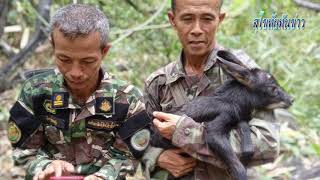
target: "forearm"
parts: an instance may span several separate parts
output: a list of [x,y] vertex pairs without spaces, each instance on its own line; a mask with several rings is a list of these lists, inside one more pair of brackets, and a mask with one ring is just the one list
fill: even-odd
[[177,124],[176,129],[172,137],[172,144],[182,149],[187,153],[193,157],[201,161],[206,162],[218,167],[224,167],[223,163],[221,163],[209,148],[207,144],[206,143],[204,135],[204,125],[200,123],[195,122],[194,120],[186,116],[183,116],[179,121]]
[[27,167],[26,168],[26,179],[32,179],[35,174],[43,170],[46,166],[52,162],[47,153],[40,149],[39,150],[35,149],[25,149],[15,148],[13,151],[13,157],[15,164],[23,166]]
[[114,180],[124,178],[128,174],[132,174],[135,169],[134,165],[132,161],[128,159],[127,160],[117,159],[110,159],[105,165],[101,167],[99,171],[95,172],[93,175],[100,177],[106,180]]

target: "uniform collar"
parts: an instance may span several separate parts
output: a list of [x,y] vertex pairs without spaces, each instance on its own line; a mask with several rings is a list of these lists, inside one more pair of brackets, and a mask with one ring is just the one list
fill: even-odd
[[[181,77],[185,77],[186,75],[186,73],[184,67],[184,55],[183,50],[182,50],[178,59],[174,64],[169,73],[166,73],[166,85],[170,84],[176,81]],[[204,72],[205,72],[212,68],[212,67],[216,62],[216,54],[219,49],[219,47],[217,48],[212,49],[206,61],[205,67],[204,68]]]
[[[79,105],[74,103],[70,94],[68,90],[65,85],[65,81],[63,76],[60,71],[56,68],[54,71],[56,76],[56,81],[54,85],[51,97],[52,107],[55,109],[77,109],[81,108]],[[92,113],[90,114],[95,114],[95,108],[91,108],[99,106],[95,103],[99,103],[96,100],[97,98],[102,99],[112,96],[113,96],[114,92],[109,92],[105,89],[105,85],[109,83],[111,79],[111,75],[105,71],[101,68],[99,72],[102,77],[100,84],[96,91],[92,93],[92,94],[85,103],[87,107],[92,107],[87,109]]]

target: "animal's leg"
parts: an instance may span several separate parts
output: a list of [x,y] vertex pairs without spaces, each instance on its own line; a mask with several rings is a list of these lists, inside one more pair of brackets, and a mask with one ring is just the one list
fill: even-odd
[[242,121],[238,123],[238,128],[240,132],[240,136],[241,150],[241,154],[240,158],[242,163],[246,166],[247,166],[251,159],[254,153],[254,146],[252,142],[251,135],[250,137],[251,131],[248,122],[244,121]]
[[231,146],[227,137],[227,134],[228,130],[226,130],[226,129],[231,121],[229,116],[219,115],[216,119],[207,123],[207,131],[205,135],[206,140],[211,150],[225,163],[233,178],[237,180],[247,180],[246,170],[234,152]]

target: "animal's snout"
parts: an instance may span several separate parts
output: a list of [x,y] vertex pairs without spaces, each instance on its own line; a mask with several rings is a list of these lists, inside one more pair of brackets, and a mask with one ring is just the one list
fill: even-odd
[[289,98],[290,104],[293,104],[294,100],[294,98],[290,96],[290,100]]

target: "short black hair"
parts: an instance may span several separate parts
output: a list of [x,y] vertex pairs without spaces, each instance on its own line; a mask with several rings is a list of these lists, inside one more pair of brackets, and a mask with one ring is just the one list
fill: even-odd
[[[171,0],[171,10],[174,12],[176,9],[176,0]],[[219,0],[219,10],[220,10],[223,4],[223,0]]]

